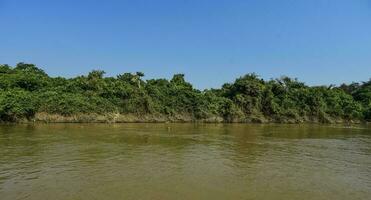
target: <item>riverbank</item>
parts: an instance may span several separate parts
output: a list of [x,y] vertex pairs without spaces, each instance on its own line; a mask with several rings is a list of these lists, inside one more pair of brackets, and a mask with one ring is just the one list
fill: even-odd
[[371,121],[371,104],[370,100],[371,82],[357,83],[357,87],[350,85],[332,86],[309,86],[295,79],[284,77],[278,79],[264,80],[255,74],[242,75],[233,82],[224,84],[221,88],[198,90],[186,81],[184,74],[176,74],[170,79],[143,79],[143,73],[124,73],[110,77],[105,77],[103,71],[95,70],[87,74],[71,78],[51,77],[41,69],[32,64],[19,63],[14,67],[0,64],[0,121],[7,122],[33,121],[48,122],[93,122],[112,123],[135,122],[205,122],[276,123],[354,123],[360,121]]
[[264,116],[250,116],[243,118],[235,118],[230,120],[226,120],[219,116],[213,116],[203,119],[196,119],[191,116],[186,114],[180,115],[146,114],[122,114],[116,113],[98,114],[94,113],[84,114],[78,114],[66,116],[57,114],[41,113],[36,113],[34,117],[29,119],[20,119],[15,122],[18,123],[196,123],[254,123],[261,124],[270,123],[293,124],[307,123],[336,124],[353,124],[368,123],[358,120],[346,120],[339,118],[332,118],[328,117],[321,119],[314,117],[299,117],[294,119],[290,118],[268,118]]

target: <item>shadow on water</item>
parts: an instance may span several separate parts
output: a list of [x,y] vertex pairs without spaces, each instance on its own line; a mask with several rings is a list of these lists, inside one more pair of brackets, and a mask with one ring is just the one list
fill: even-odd
[[294,125],[275,125],[263,126],[262,135],[268,137],[272,137],[292,139],[334,139],[338,138],[343,139],[349,137],[353,137],[357,135],[360,136],[371,136],[371,130],[368,126],[360,125],[351,126],[337,125],[333,125],[299,124]]

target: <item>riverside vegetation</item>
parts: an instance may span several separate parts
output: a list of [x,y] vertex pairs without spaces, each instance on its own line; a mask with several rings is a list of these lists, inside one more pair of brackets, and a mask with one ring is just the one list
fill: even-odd
[[0,121],[7,122],[41,121],[50,122],[155,122],[178,121],[231,122],[268,122],[289,123],[312,122],[326,123],[343,122],[364,122],[371,121],[371,80],[361,83],[343,84],[339,86],[308,86],[296,79],[285,77],[268,81],[260,78],[255,74],[248,74],[236,79],[234,83],[226,83],[219,89],[209,89],[202,91],[194,88],[190,83],[186,82],[183,74],[175,74],[171,80],[163,79],[157,79],[143,80],[144,73],[124,73],[114,77],[104,77],[105,72],[98,70],[91,71],[88,75],[72,78],[50,77],[41,69],[32,64],[19,63],[14,67],[7,65],[0,65]]

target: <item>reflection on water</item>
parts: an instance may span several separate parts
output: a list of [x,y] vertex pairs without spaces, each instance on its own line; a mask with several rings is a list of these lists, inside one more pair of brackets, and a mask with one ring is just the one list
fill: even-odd
[[163,199],[368,199],[371,195],[371,127],[351,127],[308,125],[257,125],[235,124],[51,124],[49,125],[0,125],[0,198],[5,200],[10,199]]

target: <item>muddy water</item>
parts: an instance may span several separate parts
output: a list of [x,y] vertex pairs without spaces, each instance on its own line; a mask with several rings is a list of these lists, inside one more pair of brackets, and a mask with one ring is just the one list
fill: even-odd
[[235,124],[72,124],[47,124],[43,125],[0,125],[0,200],[17,199],[109,199],[267,199],[369,199],[371,195],[371,128],[359,126],[355,127],[312,125],[257,125]]

